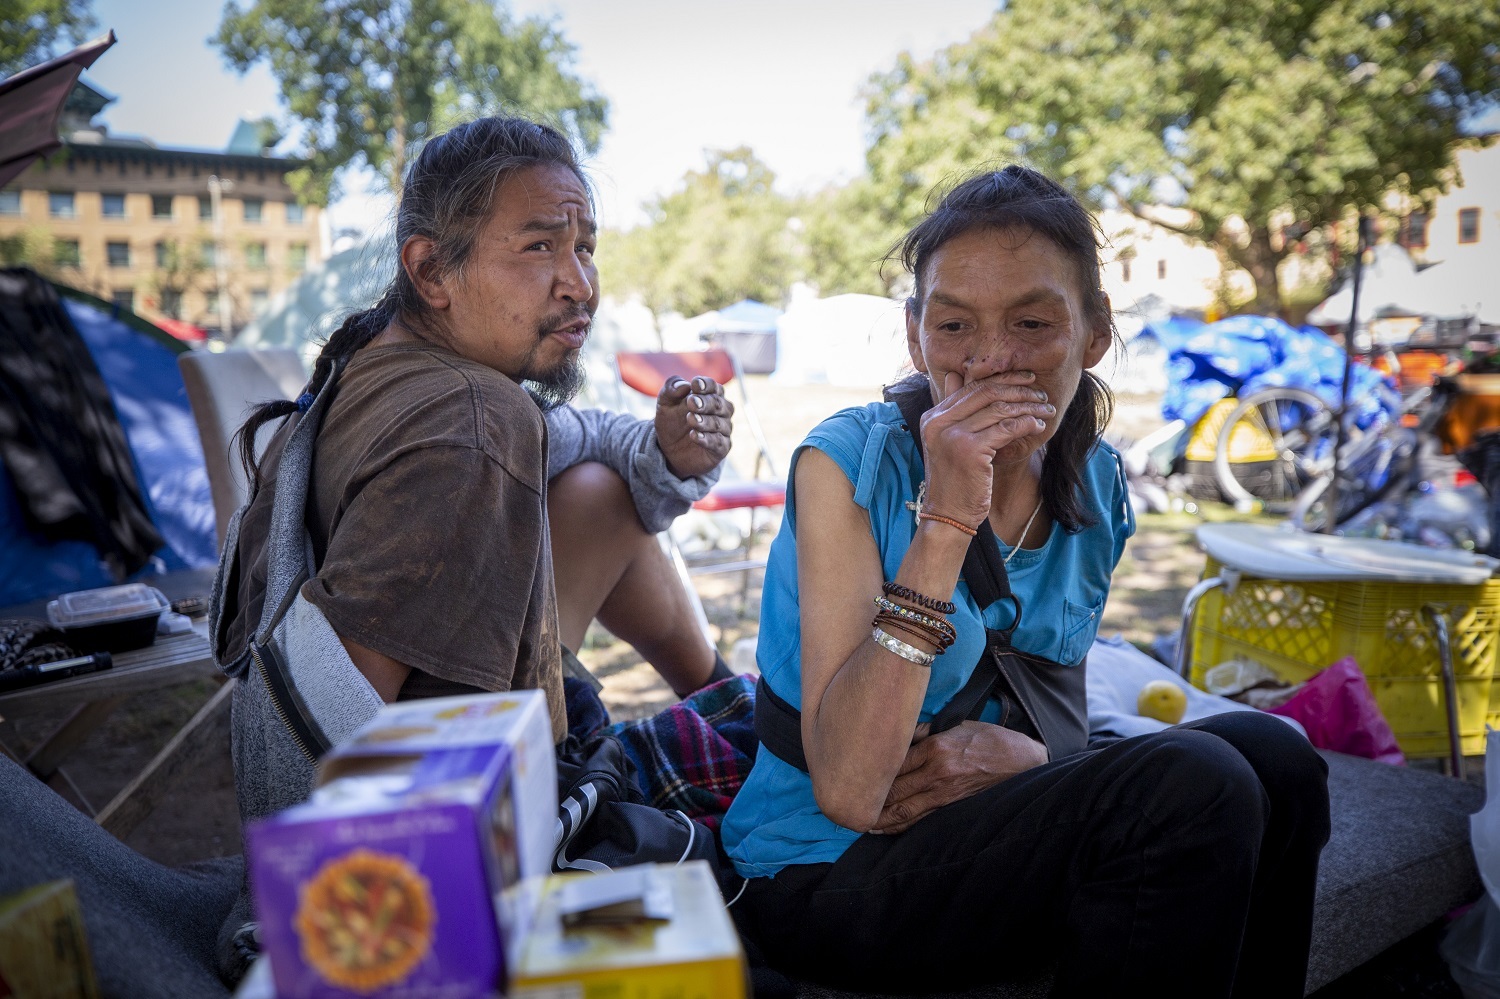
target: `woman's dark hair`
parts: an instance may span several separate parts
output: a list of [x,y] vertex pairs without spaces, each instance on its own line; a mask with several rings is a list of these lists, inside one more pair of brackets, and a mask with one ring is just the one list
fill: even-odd
[[[396,274],[375,306],[350,314],[323,345],[304,395],[317,396],[336,366],[373,340],[394,320],[419,333],[435,331],[434,314],[401,262],[400,253],[407,240],[418,235],[433,241],[434,251],[422,265],[443,276],[461,274],[473,250],[477,236],[491,215],[495,190],[507,175],[537,164],[556,164],[568,167],[589,190],[571,143],[554,128],[519,117],[489,116],[463,124],[428,140],[406,174],[395,219]],[[259,470],[255,452],[256,433],[268,422],[297,412],[297,402],[279,400],[259,405],[237,433],[240,458],[254,490],[259,488]]]
[[[1116,335],[1111,311],[1101,283],[1099,253],[1102,235],[1090,213],[1060,185],[1032,169],[1013,165],[969,178],[948,192],[931,212],[909,232],[898,246],[900,259],[914,277],[914,293],[907,306],[915,311],[921,308],[927,266],[933,254],[948,241],[973,230],[1003,230],[1047,237],[1074,262],[1087,322],[1107,326],[1112,337]],[[1046,451],[1041,479],[1041,494],[1050,516],[1072,533],[1096,522],[1081,494],[1084,468],[1112,415],[1113,397],[1106,384],[1086,369],[1074,397]]]

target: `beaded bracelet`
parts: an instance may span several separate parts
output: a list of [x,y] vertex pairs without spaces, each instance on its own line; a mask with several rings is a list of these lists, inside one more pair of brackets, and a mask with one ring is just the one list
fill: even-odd
[[955,643],[956,633],[944,621],[936,625],[904,615],[895,614],[882,609],[876,615],[872,622],[872,626],[880,626],[886,623],[901,624],[905,630],[923,637],[944,649]]
[[943,615],[951,615],[956,613],[956,606],[953,602],[940,600],[926,596],[900,584],[893,582],[885,582],[882,587],[885,595],[909,601],[921,607]]
[[946,647],[953,644],[956,639],[956,631],[947,622],[935,620],[913,612],[902,613],[882,608],[876,616],[877,620],[882,619],[896,619],[905,621],[932,635],[933,640]]
[[977,529],[968,526],[957,520],[945,516],[919,511],[916,516],[918,521],[924,520],[930,520],[950,526],[960,531],[971,538],[977,536]]
[[947,637],[951,640],[956,638],[956,631],[950,623],[943,619],[923,613],[893,602],[883,597],[878,597],[873,599],[880,611],[924,625]]
[[933,653],[924,652],[891,636],[877,626],[872,632],[872,638],[880,645],[888,651],[916,665],[930,668],[936,657]]

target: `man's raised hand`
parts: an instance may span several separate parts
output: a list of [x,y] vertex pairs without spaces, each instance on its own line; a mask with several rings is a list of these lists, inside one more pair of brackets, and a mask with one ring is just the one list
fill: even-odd
[[700,376],[688,381],[675,376],[665,382],[658,396],[655,425],[659,446],[672,473],[682,479],[704,475],[719,465],[730,450],[731,419],[735,406],[725,397],[722,386],[711,379]]

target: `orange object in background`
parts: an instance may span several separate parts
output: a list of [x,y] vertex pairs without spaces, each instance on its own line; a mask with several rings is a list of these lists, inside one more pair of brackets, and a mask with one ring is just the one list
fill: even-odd
[[1399,355],[1400,369],[1397,373],[1399,388],[1404,393],[1416,388],[1430,386],[1439,374],[1448,373],[1450,362],[1446,354],[1430,351],[1409,351]]
[[1417,350],[1399,353],[1377,355],[1371,363],[1371,367],[1378,372],[1396,381],[1400,391],[1404,394],[1418,388],[1432,385],[1438,375],[1450,373],[1450,363],[1456,369],[1459,365],[1441,352]]
[[1456,386],[1456,391],[1444,414],[1435,428],[1435,434],[1441,442],[1445,454],[1452,454],[1468,446],[1481,431],[1500,428],[1500,375],[1487,374],[1483,375],[1458,375],[1453,380]]

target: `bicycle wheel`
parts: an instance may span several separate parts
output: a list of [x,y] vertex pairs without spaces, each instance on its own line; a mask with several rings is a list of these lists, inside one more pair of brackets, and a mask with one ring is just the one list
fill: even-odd
[[1337,426],[1330,408],[1314,393],[1297,388],[1281,387],[1262,390],[1245,397],[1229,414],[1217,437],[1214,459],[1215,477],[1225,498],[1239,506],[1258,501],[1270,510],[1286,510],[1309,484],[1333,474]]

